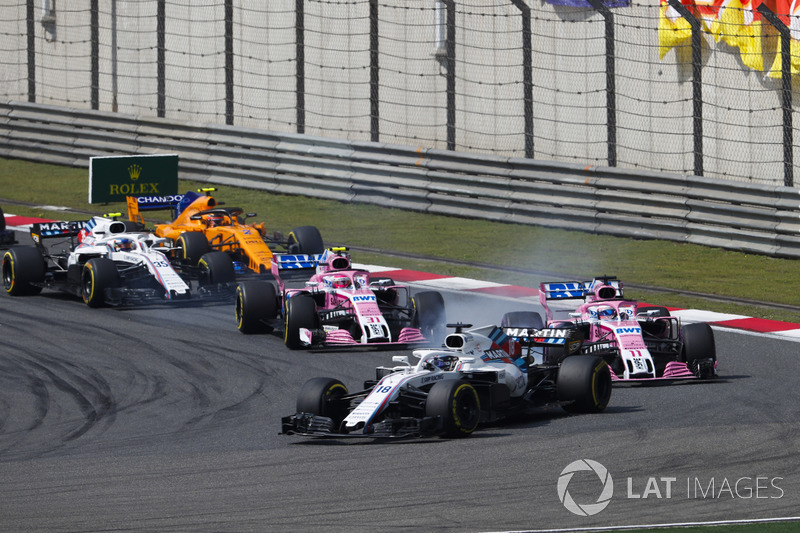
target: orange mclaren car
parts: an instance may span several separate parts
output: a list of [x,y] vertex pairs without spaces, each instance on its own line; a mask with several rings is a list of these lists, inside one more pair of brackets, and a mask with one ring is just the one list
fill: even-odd
[[313,226],[302,226],[295,228],[285,237],[279,231],[268,236],[263,223],[245,224],[246,218],[256,216],[256,213],[244,213],[243,209],[236,207],[226,207],[209,194],[215,188],[205,188],[182,195],[162,197],[144,196],[127,198],[129,220],[145,223],[140,211],[159,209],[171,209],[173,213],[173,222],[155,225],[155,235],[173,240],[181,257],[175,258],[194,266],[202,255],[213,250],[225,251],[231,256],[238,272],[270,273],[273,253],[278,251],[294,254],[318,254],[324,252],[324,245],[318,229]]

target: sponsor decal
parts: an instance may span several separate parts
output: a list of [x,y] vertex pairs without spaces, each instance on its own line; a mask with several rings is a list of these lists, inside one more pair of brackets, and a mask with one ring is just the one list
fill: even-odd
[[433,382],[440,381],[444,379],[444,375],[443,373],[439,373],[439,374],[428,376],[423,377],[421,380],[421,384],[425,384]]
[[501,350],[492,349],[485,351],[481,358],[481,359],[485,361],[496,360],[501,360],[505,361],[509,360],[509,355]]
[[566,329],[553,329],[549,328],[539,329],[515,328],[504,328],[504,332],[509,336],[518,338],[523,337],[552,338],[567,338],[570,330]]

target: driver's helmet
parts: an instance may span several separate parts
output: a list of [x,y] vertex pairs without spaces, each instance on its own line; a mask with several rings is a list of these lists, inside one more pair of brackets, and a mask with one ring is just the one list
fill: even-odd
[[352,283],[350,277],[343,275],[333,276],[331,279],[331,286],[336,289],[346,289],[350,288]]
[[437,356],[431,361],[434,366],[441,369],[445,371],[449,371],[453,370],[455,365],[458,361],[458,357],[450,355],[445,355],[441,356]]
[[206,217],[207,222],[209,227],[215,227],[224,224],[225,217],[223,215],[215,214],[211,214]]
[[613,307],[609,306],[601,306],[597,308],[597,315],[599,319],[604,320],[608,320],[613,319],[617,317],[616,311]]
[[116,241],[114,247],[116,251],[130,251],[133,247],[133,243],[131,239],[123,238]]

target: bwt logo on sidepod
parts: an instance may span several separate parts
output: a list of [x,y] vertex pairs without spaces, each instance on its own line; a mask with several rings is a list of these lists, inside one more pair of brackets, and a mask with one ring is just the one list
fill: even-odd
[[[588,459],[580,459],[569,464],[561,473],[558,480],[557,489],[559,499],[566,509],[579,516],[591,516],[599,513],[607,507],[613,495],[613,481],[609,472],[601,463]],[[576,472],[582,471],[594,472],[600,480],[602,487],[600,494],[594,503],[577,503],[570,494],[568,487]]]

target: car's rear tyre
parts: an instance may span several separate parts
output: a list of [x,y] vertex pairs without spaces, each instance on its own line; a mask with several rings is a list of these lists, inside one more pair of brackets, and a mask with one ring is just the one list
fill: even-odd
[[0,208],[0,231],[4,231],[6,228],[6,222],[4,217],[4,213],[1,207]]
[[706,323],[696,323],[682,326],[683,348],[681,357],[688,367],[702,378],[711,378],[714,374],[714,363],[716,360],[716,351],[714,335],[711,327]]
[[413,325],[418,328],[429,341],[438,342],[443,338],[446,331],[445,324],[446,324],[445,305],[442,295],[436,291],[423,291],[415,294],[412,298],[412,305],[414,309],[414,314]]
[[508,312],[504,314],[501,320],[501,327],[509,327],[525,329],[529,330],[534,329],[538,330],[544,328],[544,323],[542,317],[538,312],[528,311],[516,311],[514,312]]
[[184,232],[178,237],[176,246],[180,248],[178,252],[180,261],[193,266],[197,265],[200,260],[203,256],[211,251],[211,247],[205,235],[201,232]]
[[271,282],[261,281],[245,281],[238,284],[236,298],[236,317],[238,330],[245,334],[258,333],[265,330],[269,327],[265,321],[277,317],[278,313],[277,299],[275,286]]
[[469,436],[477,427],[480,421],[480,401],[476,390],[469,382],[462,380],[448,380],[435,383],[429,391],[425,408],[427,417],[439,417],[442,436],[454,438]]
[[317,329],[318,317],[316,305],[312,297],[302,294],[299,294],[287,299],[285,305],[285,324],[284,339],[285,345],[291,349],[298,349],[304,346],[300,339],[300,329],[302,328],[314,331]]
[[2,276],[4,289],[11,296],[35,295],[41,292],[42,288],[32,284],[45,280],[46,265],[40,250],[32,246],[12,247],[4,252],[2,263]]
[[323,240],[319,231],[315,226],[302,226],[293,229],[289,234],[287,239],[288,243],[288,252],[294,254],[321,254],[324,250],[324,245]]
[[334,429],[338,429],[347,414],[347,404],[343,402],[337,402],[340,398],[348,393],[348,389],[341,381],[332,378],[319,377],[308,380],[301,388],[297,397],[296,408],[297,412],[332,418]]
[[202,286],[207,286],[225,284],[231,283],[235,281],[235,271],[233,263],[229,255],[224,252],[216,251],[212,251],[203,255],[198,262],[199,274],[199,284]]
[[87,261],[83,268],[81,280],[81,291],[83,300],[89,307],[96,308],[106,305],[106,289],[117,287],[119,286],[119,273],[115,264],[111,259],[102,258],[94,258]]
[[595,356],[574,355],[564,359],[559,369],[557,380],[557,398],[562,404],[566,411],[576,413],[595,413],[603,411],[609,403],[612,390],[612,385],[610,369],[608,365],[602,358]]

